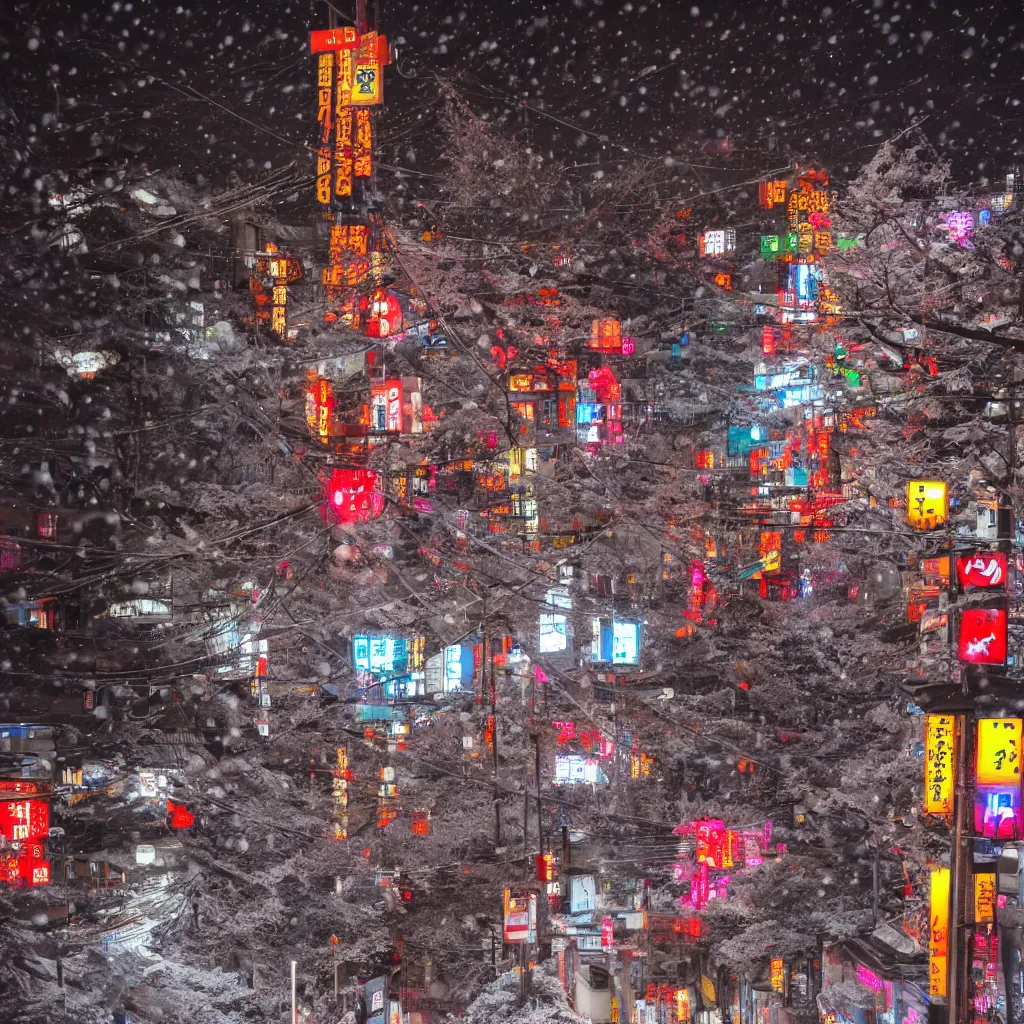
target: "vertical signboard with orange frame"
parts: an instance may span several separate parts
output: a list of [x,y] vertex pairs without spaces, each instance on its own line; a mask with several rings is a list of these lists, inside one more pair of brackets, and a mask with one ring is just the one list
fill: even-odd
[[930,814],[948,816],[953,813],[955,759],[956,719],[954,715],[932,715],[926,716],[925,811]]
[[946,998],[948,983],[948,953],[950,901],[950,868],[932,866],[930,878],[930,910],[929,967],[929,995],[933,998]]

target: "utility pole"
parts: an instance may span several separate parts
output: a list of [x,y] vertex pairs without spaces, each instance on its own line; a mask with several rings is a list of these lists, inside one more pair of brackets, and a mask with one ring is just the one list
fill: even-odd
[[872,929],[877,928],[878,922],[879,900],[879,852],[876,844],[872,865]]
[[956,719],[957,781],[954,798],[955,802],[954,817],[951,835],[950,875],[951,885],[950,934],[948,942],[948,1024],[960,1024],[962,960],[961,944],[963,932],[960,921],[963,911],[964,898],[963,879],[964,874],[963,839],[963,825],[964,809],[967,797],[965,758],[970,748],[968,731],[971,727],[972,717],[967,715],[957,715]]
[[492,646],[485,620],[485,633],[483,643],[483,649],[485,662],[483,670],[485,683],[490,688],[492,765],[493,781],[493,798],[495,817],[495,849],[501,848],[502,842],[500,795],[498,775],[499,765],[497,708]]
[[544,850],[542,827],[541,778],[541,763],[540,738],[538,733],[532,733],[531,738],[534,748],[536,799],[537,828],[538,840],[538,852],[542,854]]
[[523,844],[523,859],[528,861],[530,848],[528,831],[529,831],[528,815],[529,807],[529,795],[528,775],[524,782],[524,790],[523,794],[524,798],[523,807],[523,831],[524,835]]
[[[1010,377],[1008,391],[1008,443],[1007,462],[1008,466],[1007,479],[1007,486],[1012,488],[1014,480],[1016,460],[1016,421],[1015,410],[1017,395],[1016,366],[1012,365],[1010,371]],[[1024,284],[1022,284],[1022,295],[1024,295]]]
[[296,977],[297,967],[297,961],[293,960],[291,962],[291,1024],[297,1024],[297,981]]

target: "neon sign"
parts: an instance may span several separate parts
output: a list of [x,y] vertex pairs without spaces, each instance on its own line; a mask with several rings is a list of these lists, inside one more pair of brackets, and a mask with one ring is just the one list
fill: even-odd
[[961,661],[974,664],[1000,665],[1005,663],[1007,652],[1007,614],[1005,609],[966,609],[961,613],[958,656]]
[[1005,554],[1000,552],[978,552],[973,555],[957,558],[957,572],[961,585],[965,587],[987,588],[998,587],[1005,583],[1007,572],[1007,559]]
[[47,801],[42,799],[25,799],[16,801],[6,801],[0,804],[0,832],[9,842],[23,842],[46,838],[49,830],[49,806]]

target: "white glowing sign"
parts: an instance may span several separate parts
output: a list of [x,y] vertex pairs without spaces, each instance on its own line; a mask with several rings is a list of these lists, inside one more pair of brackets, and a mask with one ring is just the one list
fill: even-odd
[[736,233],[734,229],[718,229],[705,232],[700,238],[701,256],[715,256],[735,252],[736,244]]

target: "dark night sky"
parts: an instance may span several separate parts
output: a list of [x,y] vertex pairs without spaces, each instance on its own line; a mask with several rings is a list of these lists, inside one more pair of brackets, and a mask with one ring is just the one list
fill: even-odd
[[[628,155],[736,164],[757,171],[788,152],[822,159],[842,178],[867,159],[878,141],[924,117],[924,129],[965,180],[1000,174],[1021,150],[1024,14],[1019,3],[926,0],[741,0],[734,2],[639,0],[489,0],[459,4],[383,0],[380,26],[398,47],[400,63],[387,74],[383,159],[435,174],[437,75],[452,76],[476,110],[510,116],[538,147],[562,160],[596,166]],[[233,3],[144,0],[99,4],[86,0],[37,0],[6,5],[0,28],[1,94],[23,124],[45,130],[43,115],[60,99],[69,164],[125,144],[154,167],[178,163],[218,182],[235,166],[245,179],[268,160],[274,166],[304,154],[315,117],[307,30],[327,24],[323,0],[253,0]],[[97,143],[87,137],[101,126],[109,138]],[[522,110],[522,100],[546,113]]]

